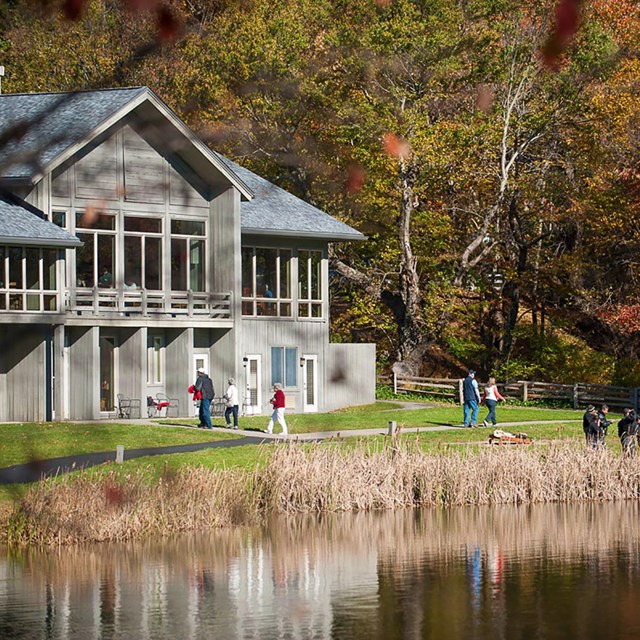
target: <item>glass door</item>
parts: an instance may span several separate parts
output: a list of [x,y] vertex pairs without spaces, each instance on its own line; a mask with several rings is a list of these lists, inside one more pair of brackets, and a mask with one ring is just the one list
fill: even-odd
[[303,355],[304,366],[303,367],[303,412],[315,412],[318,410],[317,395],[317,356],[313,355]]
[[245,370],[245,391],[242,408],[243,415],[261,415],[261,355],[250,355],[243,358],[243,363]]
[[[193,366],[192,379],[194,383],[197,377],[197,370],[202,367],[210,377],[209,364],[209,353],[195,353],[193,356]],[[192,401],[192,416],[198,416],[199,412],[199,401]]]

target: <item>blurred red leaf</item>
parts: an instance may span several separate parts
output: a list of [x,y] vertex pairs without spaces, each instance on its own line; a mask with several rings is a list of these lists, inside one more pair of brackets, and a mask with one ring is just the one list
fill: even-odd
[[492,87],[488,85],[479,85],[477,88],[476,104],[479,109],[484,112],[488,112],[491,108],[493,104],[494,100],[494,93]]
[[105,498],[107,505],[119,505],[123,503],[125,498],[124,491],[122,487],[116,484],[108,484],[105,488]]
[[395,134],[388,132],[383,135],[382,140],[384,150],[391,156],[401,159],[408,157],[411,153],[411,145],[403,138]]
[[158,35],[161,40],[166,41],[174,39],[178,34],[180,30],[180,24],[176,17],[168,8],[163,6],[159,8],[157,18]]
[[364,168],[357,164],[350,164],[347,170],[347,178],[345,182],[345,190],[348,192],[356,192],[360,190],[364,184],[366,177],[366,172]]
[[579,24],[579,11],[582,0],[560,0],[556,6],[555,17],[555,22],[553,30],[543,49],[543,58],[547,66],[551,68],[557,68],[561,54],[565,51],[567,47],[577,32]]
[[159,0],[125,0],[125,4],[126,8],[133,12],[141,12],[148,11],[155,8],[159,4]]
[[66,18],[72,20],[76,20],[81,17],[84,11],[87,0],[64,0],[62,7],[63,12]]

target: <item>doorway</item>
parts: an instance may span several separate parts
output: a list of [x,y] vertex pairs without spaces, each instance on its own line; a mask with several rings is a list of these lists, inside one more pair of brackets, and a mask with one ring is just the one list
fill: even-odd
[[317,391],[317,355],[303,355],[302,358],[304,360],[302,386],[303,386],[303,412],[318,412]]
[[[203,368],[209,376],[209,353],[194,353],[193,358],[193,369],[192,378],[195,383],[196,377],[196,373],[198,369]],[[199,412],[199,401],[193,401],[191,404],[191,416],[198,416]]]
[[100,413],[109,413],[115,410],[114,396],[115,382],[115,337],[100,336],[99,340],[100,368]]
[[261,387],[261,355],[250,355],[243,358],[243,363],[245,370],[245,390],[242,408],[243,415],[257,415],[261,414],[261,404],[260,400],[262,392]]

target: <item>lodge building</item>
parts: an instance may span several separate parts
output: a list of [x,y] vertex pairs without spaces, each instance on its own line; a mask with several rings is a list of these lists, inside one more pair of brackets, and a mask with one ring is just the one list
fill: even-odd
[[85,92],[0,95],[0,421],[34,421],[112,417],[118,414],[118,396],[141,400],[144,412],[146,398],[164,394],[175,400],[177,415],[193,415],[193,404],[187,390],[201,365],[211,374],[217,394],[223,394],[228,376],[237,379],[245,414],[267,413],[272,384],[282,382],[290,411],[324,411],[375,400],[375,346],[370,344],[333,344],[329,342],[328,243],[365,240],[361,233],[209,149],[149,88],[139,87]]

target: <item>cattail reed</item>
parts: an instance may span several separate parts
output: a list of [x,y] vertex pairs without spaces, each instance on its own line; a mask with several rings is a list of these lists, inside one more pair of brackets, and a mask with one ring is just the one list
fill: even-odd
[[478,451],[446,449],[425,453],[412,441],[397,441],[383,445],[361,442],[354,447],[333,443],[310,446],[292,443],[275,446],[266,464],[252,471],[218,470],[188,466],[156,476],[150,468],[129,473],[113,468],[89,471],[39,483],[25,496],[10,518],[7,537],[10,543],[71,543],[87,541],[121,540],[238,525],[256,524],[273,513],[318,513],[440,506],[602,501],[632,499],[640,497],[640,458],[621,457],[604,450],[592,451],[566,443],[544,447],[486,447]]

